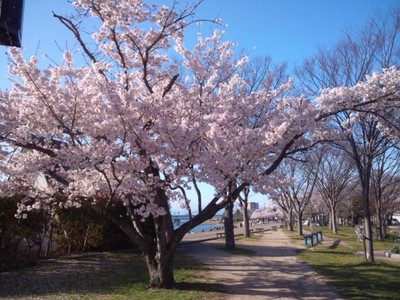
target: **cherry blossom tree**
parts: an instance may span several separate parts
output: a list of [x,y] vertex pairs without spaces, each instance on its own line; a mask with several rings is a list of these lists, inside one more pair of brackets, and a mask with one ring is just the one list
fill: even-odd
[[[332,128],[336,128],[337,136],[341,137],[334,142],[336,146],[342,149],[355,163],[359,179],[361,190],[365,232],[365,256],[368,261],[374,261],[372,226],[371,222],[370,201],[371,197],[370,192],[372,170],[377,157],[378,157],[388,150],[387,146],[390,142],[391,138],[397,135],[385,129],[383,123],[390,123],[393,130],[399,126],[393,117],[398,115],[398,108],[395,113],[391,112],[389,118],[385,109],[381,109],[376,106],[375,113],[364,114],[363,108],[360,112],[343,111],[335,114],[335,117],[331,119]],[[370,98],[368,92],[364,90],[364,93],[356,96],[360,99]],[[389,108],[390,112],[393,109]]]
[[[209,37],[198,36],[197,44],[189,50],[184,43],[185,28],[194,20],[194,14],[199,3],[179,8],[177,1],[173,1],[172,8],[147,4],[139,0],[102,1],[98,0],[78,0],[73,3],[82,19],[55,15],[72,33],[77,40],[78,50],[63,52],[63,63],[42,67],[38,58],[34,56],[26,60],[18,49],[9,49],[12,88],[0,94],[0,170],[7,179],[1,182],[2,195],[23,195],[18,212],[46,206],[69,207],[85,203],[114,222],[143,252],[149,272],[149,288],[170,288],[174,287],[173,265],[176,247],[188,231],[215,215],[218,211],[236,200],[240,193],[251,184],[257,190],[266,193],[272,185],[269,177],[285,157],[307,148],[327,134],[326,119],[338,111],[353,110],[364,113],[374,112],[377,119],[382,107],[399,105],[400,75],[397,69],[384,70],[351,87],[324,91],[314,103],[303,96],[290,96],[291,81],[285,82],[274,89],[264,87],[252,92],[248,82],[239,75],[247,57],[235,58],[232,43],[223,39],[223,32],[217,30]],[[175,201],[188,208],[191,200],[187,192],[195,183],[205,183],[215,188],[215,194],[196,215],[191,215],[189,221],[174,229],[170,206]],[[398,128],[387,121],[381,125],[395,135]],[[115,207],[122,207],[125,213],[117,213]],[[90,27],[84,27],[86,20],[90,20]]]
[[[73,32],[81,51],[86,57],[87,64],[78,67],[72,51],[63,53],[63,63],[41,69],[35,56],[26,61],[18,49],[10,49],[10,70],[13,84],[11,90],[2,94],[1,110],[2,172],[9,177],[3,184],[2,191],[7,194],[21,194],[33,201],[35,206],[57,205],[65,207],[87,203],[118,225],[143,252],[150,274],[149,287],[172,287],[174,283],[173,270],[174,253],[179,242],[188,231],[211,217],[218,211],[236,199],[241,190],[261,174],[272,172],[284,156],[286,149],[294,145],[306,130],[306,124],[299,119],[298,133],[289,129],[297,120],[298,110],[302,116],[305,108],[313,112],[313,107],[303,99],[287,98],[270,101],[291,86],[286,83],[275,90],[264,89],[248,94],[249,87],[236,72],[247,61],[245,57],[235,60],[231,42],[222,41],[223,33],[216,31],[208,39],[200,36],[193,51],[184,47],[184,30],[191,21],[197,4],[179,10],[146,5],[140,1],[81,1],[73,2],[82,16],[95,18],[100,28],[90,36],[93,40],[88,40],[80,20],[54,15]],[[215,189],[215,197],[195,216],[174,231],[170,210],[170,201],[181,201],[186,208],[190,202],[186,192],[194,180],[212,185]],[[112,208],[124,203],[126,215],[116,214]],[[20,204],[20,212],[32,208],[27,200]],[[186,68],[186,77],[178,80],[180,67]],[[243,183],[237,187],[233,184],[239,174]],[[179,67],[174,55],[181,55]],[[253,166],[261,164],[262,168],[256,171]],[[252,124],[247,123],[249,118],[255,119]],[[289,122],[280,122],[288,116]]]
[[[282,84],[289,79],[286,75],[286,63],[284,63],[277,65],[272,64],[271,58],[267,56],[257,56],[257,57],[249,59],[240,70],[239,74],[246,82],[247,90],[247,94],[250,95],[254,92],[261,90],[268,90],[272,91],[277,89]],[[227,249],[235,249],[233,218],[233,205],[229,205],[225,208],[224,215],[225,243]],[[249,237],[250,235],[250,227],[247,209],[248,198],[250,193],[250,188],[248,185],[239,195],[239,204],[243,212],[244,236]],[[257,126],[257,116],[250,116],[247,121],[248,126]],[[284,96],[281,94],[275,94],[276,98]]]

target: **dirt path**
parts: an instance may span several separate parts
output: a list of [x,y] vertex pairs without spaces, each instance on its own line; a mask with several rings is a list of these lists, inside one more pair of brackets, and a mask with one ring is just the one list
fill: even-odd
[[282,230],[265,232],[259,240],[238,242],[237,247],[252,250],[254,254],[234,255],[222,250],[223,245],[221,240],[184,245],[188,254],[209,266],[206,277],[215,282],[223,283],[226,289],[227,299],[239,300],[250,299],[345,299],[337,295],[333,287],[327,285],[324,279],[305,264],[298,261],[296,257],[296,248],[301,248],[301,245],[293,245]]

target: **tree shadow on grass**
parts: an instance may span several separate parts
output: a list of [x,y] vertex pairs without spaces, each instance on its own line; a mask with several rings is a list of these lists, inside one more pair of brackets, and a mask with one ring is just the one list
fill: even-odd
[[[113,299],[113,294],[138,294],[147,295],[148,273],[143,257],[135,251],[126,251],[122,252],[109,252],[84,254],[45,260],[39,260],[35,266],[26,267],[0,273],[0,298],[11,298],[36,297],[50,299],[56,295],[65,295],[64,299],[73,298],[97,298],[99,294],[104,299]],[[218,292],[222,291],[222,285],[205,282],[201,276],[202,265],[181,255],[177,255],[175,266],[175,272],[178,278],[175,290],[182,291]]]
[[331,249],[336,249],[339,245],[341,243],[341,239],[338,239],[337,241],[336,239],[332,245],[327,248]]
[[[332,284],[338,287],[345,296],[351,299],[400,299],[399,291],[400,273],[400,265],[390,264],[380,261],[374,263],[363,261],[362,258],[351,255],[347,255],[348,262],[344,265],[335,263],[331,261],[324,263],[321,259],[314,267],[320,273],[328,278]],[[333,252],[337,254],[339,252]]]
[[122,284],[130,283],[143,280],[143,276],[127,276],[130,274],[137,274],[139,270],[144,270],[143,262],[139,256],[131,252],[125,252],[123,253],[95,253],[71,256],[39,261],[36,266],[28,267],[6,272],[0,273],[0,297],[46,296],[55,294],[76,292],[89,293],[103,292],[108,288]]

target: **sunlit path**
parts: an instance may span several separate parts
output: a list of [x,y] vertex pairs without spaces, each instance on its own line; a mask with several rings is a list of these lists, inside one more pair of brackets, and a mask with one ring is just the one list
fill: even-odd
[[298,261],[296,257],[296,249],[302,245],[293,245],[282,230],[273,231],[269,230],[257,241],[238,241],[237,247],[251,250],[251,254],[237,255],[232,255],[222,249],[224,243],[220,240],[184,245],[189,254],[210,267],[206,277],[226,286],[227,299],[344,299],[337,294],[334,288],[326,284],[325,280],[317,274],[308,266]]

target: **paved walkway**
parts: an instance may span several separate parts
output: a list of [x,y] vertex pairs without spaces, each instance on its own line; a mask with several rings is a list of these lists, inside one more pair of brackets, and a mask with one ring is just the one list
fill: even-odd
[[345,299],[340,297],[332,286],[327,285],[325,280],[305,264],[298,261],[296,257],[296,249],[303,248],[301,244],[293,245],[283,230],[275,231],[270,230],[263,232],[260,238],[255,241],[249,240],[237,242],[237,247],[253,250],[255,255],[233,255],[226,251],[221,250],[224,246],[224,240],[211,240],[200,243],[184,243],[180,247],[185,249],[185,253],[204,263],[210,267],[206,272],[206,278],[213,282],[224,284],[227,298],[232,300],[255,299]]

